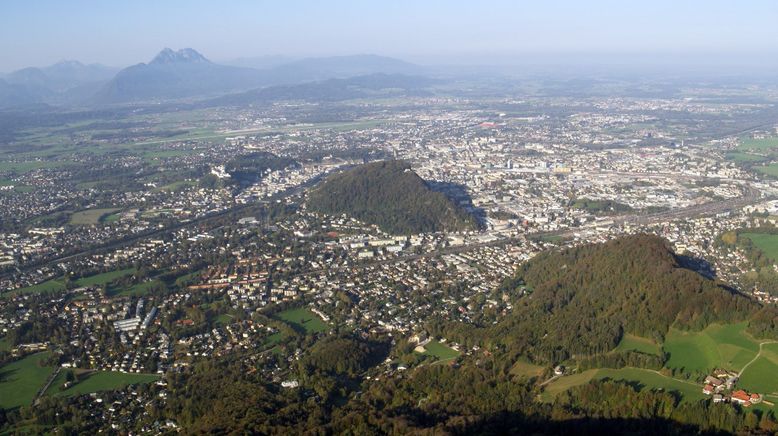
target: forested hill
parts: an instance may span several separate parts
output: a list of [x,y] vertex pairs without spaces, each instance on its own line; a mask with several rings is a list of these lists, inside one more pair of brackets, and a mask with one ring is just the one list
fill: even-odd
[[411,234],[415,233],[472,229],[477,226],[476,220],[443,194],[432,190],[424,180],[412,171],[409,163],[398,161],[383,161],[363,165],[330,177],[321,185],[309,193],[308,204],[312,210],[334,215],[345,214],[366,223],[378,225],[383,230],[393,234]]
[[482,329],[483,339],[501,344],[517,354],[523,354],[541,362],[558,362],[576,355],[591,355],[613,350],[625,332],[662,341],[671,325],[684,329],[700,329],[715,321],[740,321],[749,319],[758,308],[757,304],[745,296],[735,293],[691,270],[685,268],[664,239],[646,234],[616,239],[603,244],[586,245],[559,251],[544,252],[527,262],[519,270],[512,284],[515,288],[524,282],[532,294],[519,299],[512,312],[495,327]]

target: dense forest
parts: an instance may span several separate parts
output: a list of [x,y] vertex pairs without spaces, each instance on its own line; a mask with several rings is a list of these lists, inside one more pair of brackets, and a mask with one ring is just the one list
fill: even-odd
[[399,161],[384,161],[362,165],[330,177],[320,186],[309,194],[308,205],[314,210],[333,215],[345,214],[366,223],[378,225],[383,230],[393,234],[412,234],[416,233],[473,229],[477,226],[476,219],[460,208],[442,193],[433,191],[426,182],[413,172],[409,164]]

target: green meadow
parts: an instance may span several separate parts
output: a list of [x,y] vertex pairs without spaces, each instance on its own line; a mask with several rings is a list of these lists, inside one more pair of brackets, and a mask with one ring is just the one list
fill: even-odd
[[533,364],[522,360],[518,360],[511,368],[510,373],[514,375],[524,376],[529,378],[541,376],[544,371],[545,367]]
[[30,355],[23,358],[0,367],[0,408],[8,409],[31,404],[37,393],[45,384],[48,378],[54,370],[54,367],[48,366],[42,366],[41,362],[49,356],[49,352],[43,352]]
[[90,209],[72,213],[70,220],[70,224],[77,225],[93,225],[99,223],[103,218],[111,215],[120,209],[115,208],[101,208],[97,209]]
[[592,380],[602,380],[606,379],[617,381],[637,382],[639,389],[674,391],[681,393],[684,401],[696,401],[706,397],[701,392],[701,385],[668,377],[651,370],[636,368],[629,368],[613,369],[603,368],[601,369],[591,369],[578,374],[560,377],[547,385],[540,399],[551,402],[556,395],[573,387],[587,383]]
[[740,144],[737,149],[740,150],[746,150],[767,151],[778,148],[778,137],[772,137],[768,138],[758,139],[748,138],[744,138],[740,140]]
[[306,333],[312,333],[328,331],[329,327],[323,322],[321,318],[306,308],[301,307],[286,310],[278,313],[275,317],[290,324],[298,330],[302,330]]
[[622,352],[627,351],[635,351],[647,354],[661,355],[661,346],[651,339],[641,337],[629,334],[625,334],[620,342],[614,351]]
[[431,340],[425,347],[425,354],[433,356],[442,361],[449,360],[453,359],[459,356],[461,353],[446,345],[436,340]]
[[759,344],[745,332],[746,323],[724,325],[714,324],[699,332],[686,332],[671,328],[664,343],[664,350],[670,355],[666,367],[686,371],[700,371],[704,372],[717,368],[721,368],[738,371],[757,355]]
[[740,233],[739,236],[750,239],[756,247],[767,255],[770,259],[778,259],[778,234],[756,233]]
[[128,385],[140,384],[153,382],[159,379],[159,375],[149,374],[143,374],[127,373],[107,371],[98,371],[84,374],[82,380],[75,383],[67,389],[61,390],[60,388],[66,381],[66,376],[67,370],[62,370],[57,376],[47,391],[45,395],[56,396],[72,396],[122,388]]

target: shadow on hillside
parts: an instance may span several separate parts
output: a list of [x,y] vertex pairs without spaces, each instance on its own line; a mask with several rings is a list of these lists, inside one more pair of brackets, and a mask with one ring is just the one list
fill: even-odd
[[10,370],[0,371],[0,383],[5,382],[11,380],[12,376],[17,372],[20,370],[16,369],[12,369]]
[[689,434],[704,435],[728,435],[728,432],[703,429],[697,425],[686,424],[663,418],[581,418],[553,421],[537,417],[505,412],[487,417],[481,421],[466,426],[462,434],[490,435],[495,434],[532,434],[555,435],[591,435],[618,434],[643,435],[685,435]]
[[451,182],[431,181],[427,181],[429,188],[434,191],[442,193],[471,215],[476,219],[480,228],[484,227],[486,222],[486,213],[484,209],[475,207],[473,204],[472,198],[468,192],[466,186],[461,184]]
[[715,279],[716,275],[715,269],[713,267],[709,262],[704,259],[685,255],[676,255],[677,258],[681,267],[692,270],[700,274],[709,279]]

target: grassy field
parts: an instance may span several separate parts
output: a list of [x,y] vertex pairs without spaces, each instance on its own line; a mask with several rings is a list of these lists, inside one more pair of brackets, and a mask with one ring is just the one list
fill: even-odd
[[64,290],[65,288],[64,284],[60,281],[56,280],[51,280],[34,285],[18,289],[3,295],[12,295],[30,293],[43,293],[56,292]]
[[528,362],[522,360],[518,360],[513,366],[509,372],[514,375],[524,376],[528,378],[537,377],[541,375],[544,372],[545,368],[541,366],[532,364]]
[[104,371],[97,371],[84,376],[86,378],[81,381],[64,390],[60,390],[60,386],[64,384],[66,380],[66,370],[62,370],[57,376],[52,384],[47,391],[45,395],[56,396],[73,396],[108,390],[120,389],[128,385],[135,384],[149,383],[158,380],[159,376],[151,374],[138,374]]
[[93,225],[99,223],[102,218],[110,215],[119,210],[116,208],[104,208],[100,209],[89,209],[73,213],[70,220],[70,224],[77,225]]
[[714,324],[700,332],[687,332],[671,329],[665,340],[664,349],[670,356],[666,366],[670,368],[681,369],[688,371],[707,371],[718,367],[738,371],[747,363],[755,357],[758,351],[758,343],[744,332],[747,323],[722,325]]
[[288,309],[277,314],[276,317],[290,324],[296,329],[304,331],[305,333],[322,332],[326,331],[329,327],[315,314],[309,310],[301,307],[301,308]]
[[625,334],[621,341],[614,351],[636,351],[648,354],[661,355],[661,348],[657,343],[650,339],[629,334]]
[[21,174],[37,169],[63,166],[71,163],[72,162],[50,161],[41,161],[35,160],[33,161],[24,161],[16,162],[0,161],[0,172],[10,171]]
[[777,343],[763,345],[761,356],[744,370],[738,383],[739,386],[749,390],[778,397],[778,345]]
[[593,369],[569,376],[561,377],[547,385],[541,397],[545,401],[552,401],[556,395],[573,387],[587,383],[592,380],[599,380],[608,379],[618,381],[637,382],[639,389],[661,389],[667,391],[676,391],[682,394],[684,401],[697,401],[706,397],[701,392],[701,386],[695,383],[670,378],[649,370],[637,368],[604,369]]
[[735,162],[744,163],[748,163],[761,162],[769,159],[768,158],[752,154],[740,152],[732,152],[726,154],[727,159]]
[[454,358],[458,357],[461,353],[442,343],[436,340],[431,340],[425,347],[425,354],[427,354],[436,357],[441,361],[454,359]]
[[227,325],[231,323],[234,317],[232,315],[226,314],[221,314],[216,317],[216,318],[215,322],[220,325]]
[[765,253],[770,259],[778,259],[778,234],[752,233],[742,233],[738,235],[750,239],[757,248]]
[[112,271],[82,278],[75,281],[76,285],[81,286],[91,286],[104,285],[118,278],[130,275],[137,271],[133,268],[126,269]]
[[144,296],[150,293],[151,289],[157,286],[164,286],[163,282],[159,280],[149,280],[151,281],[142,282],[134,285],[128,288],[122,288],[110,286],[107,290],[107,295],[113,297],[136,296]]
[[757,139],[747,138],[741,139],[740,144],[737,149],[740,150],[747,150],[768,151],[773,149],[778,148],[778,137],[770,137],[772,138]]
[[8,364],[0,368],[0,408],[14,408],[20,406],[31,404],[38,390],[42,388],[54,369],[53,367],[44,366],[40,366],[39,362],[48,357],[48,353],[44,352],[27,356],[24,358]]
[[[132,274],[136,271],[133,267],[128,269],[112,271],[87,277],[81,278],[75,281],[76,286],[89,286],[104,285],[120,277]],[[61,278],[40,283],[35,285],[22,288],[9,292],[3,294],[4,297],[9,297],[13,295],[28,293],[46,293],[59,292],[65,290],[65,286]],[[144,290],[133,287],[129,292],[141,292]]]
[[763,174],[774,177],[778,177],[778,164],[772,164],[770,165],[754,167],[757,171]]

